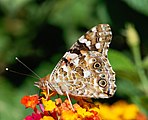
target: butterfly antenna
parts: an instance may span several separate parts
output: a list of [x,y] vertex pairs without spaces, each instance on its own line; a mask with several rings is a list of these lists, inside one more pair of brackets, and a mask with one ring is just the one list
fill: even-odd
[[17,73],[16,74],[28,76],[33,78],[38,79],[38,78],[31,75],[26,74],[24,73],[16,72],[18,71],[11,70],[8,68],[5,69],[5,70],[13,73]]
[[34,74],[37,78],[41,79],[41,77],[39,76],[32,70],[20,60],[16,57],[15,59],[25,67]]

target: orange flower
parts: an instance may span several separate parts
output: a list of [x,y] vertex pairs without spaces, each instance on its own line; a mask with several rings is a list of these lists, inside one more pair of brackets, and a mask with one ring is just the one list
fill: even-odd
[[25,96],[21,99],[21,103],[24,105],[25,105],[26,108],[30,108],[29,107],[33,109],[34,109],[39,102],[38,98],[40,97],[36,94],[36,95],[29,96]]
[[[84,102],[82,101],[81,105],[79,100],[79,104],[75,104],[71,106],[70,102],[66,99],[65,101],[62,101],[61,98],[55,99],[54,101],[52,100],[48,100],[46,96],[46,95],[39,100],[38,101],[39,97],[38,95],[34,95],[32,96],[25,96],[21,99],[21,103],[25,105],[27,108],[29,107],[33,109],[35,113],[31,116],[28,116],[24,119],[27,120],[32,120],[32,118],[38,118],[34,120],[58,120],[56,119],[65,120],[103,120],[101,119],[108,120],[145,120],[147,119],[145,115],[141,113],[137,106],[134,104],[129,104],[124,101],[119,101],[111,105],[104,104],[98,103],[91,105],[90,103]],[[38,103],[40,110],[41,111],[38,110],[36,106]],[[73,106],[74,110],[73,112],[72,106]],[[99,108],[98,106],[99,104]]]

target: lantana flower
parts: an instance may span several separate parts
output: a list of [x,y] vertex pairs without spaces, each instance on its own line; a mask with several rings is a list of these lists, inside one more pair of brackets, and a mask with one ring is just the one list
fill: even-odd
[[30,108],[29,107],[33,109],[34,109],[39,102],[39,100],[38,102],[39,97],[36,93],[36,95],[29,96],[25,96],[21,99],[21,103],[24,105],[25,105],[26,108]]
[[[71,107],[70,103],[67,99],[63,101],[59,98],[55,99],[56,100],[47,99],[45,95],[45,97],[36,95],[31,95],[33,96],[24,96],[21,101],[21,103],[25,105],[26,108],[30,108],[34,110],[34,114],[33,112],[32,115],[27,116],[24,120],[145,120],[147,119],[145,115],[141,113],[138,107],[134,104],[129,104],[124,101],[119,101],[111,105],[103,104],[102,103],[96,103],[96,104],[91,106],[85,102],[83,106],[78,104],[77,103],[73,104],[73,110]],[[99,108],[98,105],[98,104],[99,104]]]
[[32,113],[32,115],[28,115],[24,120],[41,120],[42,116],[40,115],[42,114]]

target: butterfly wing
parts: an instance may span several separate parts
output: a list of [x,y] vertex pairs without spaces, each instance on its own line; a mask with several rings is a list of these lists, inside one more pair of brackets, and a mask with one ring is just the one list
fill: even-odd
[[112,36],[111,27],[107,24],[101,24],[99,25],[94,27],[84,35],[79,38],[76,43],[73,44],[71,48],[67,51],[63,57],[59,62],[52,72],[48,81],[49,81],[50,85],[52,85],[52,90],[58,91],[57,92],[57,93],[62,95],[66,92],[71,95],[84,97],[95,98],[107,98],[112,96],[115,92],[116,85],[115,84],[115,72],[113,71],[111,66],[107,57],[107,53]]

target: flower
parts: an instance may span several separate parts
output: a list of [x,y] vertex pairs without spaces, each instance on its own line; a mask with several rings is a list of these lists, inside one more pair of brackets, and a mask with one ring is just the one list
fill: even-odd
[[48,101],[44,98],[42,96],[42,102],[45,107],[45,111],[49,111],[52,112],[56,107],[55,102],[51,101],[53,100],[48,100]]
[[77,113],[83,118],[88,117],[94,115],[90,112],[85,110],[87,109],[83,108],[80,107],[76,109]]
[[41,119],[41,115],[39,114],[32,113],[32,115],[28,115],[24,120],[40,120]]
[[[123,101],[119,101],[111,105],[104,104],[100,104],[100,114],[103,119],[112,120],[138,120],[140,119],[138,119],[140,114],[139,115],[140,111],[139,108],[134,104],[128,104],[127,102]],[[144,119],[143,115],[140,120],[145,120],[147,119]]]
[[39,120],[55,120],[53,117],[49,116],[44,116],[44,117]]
[[[143,114],[141,113],[138,107],[134,104],[128,104],[127,102],[123,101],[118,101],[111,105],[99,103],[88,103],[84,101],[79,101],[79,105],[78,103],[76,103],[71,106],[70,101],[66,99],[67,100],[62,101],[62,99],[60,98],[53,100],[50,99],[45,96],[40,96],[40,100],[38,95],[33,95],[31,96],[25,96],[22,98],[21,103],[25,105],[27,109],[29,107],[33,109],[34,110],[34,114],[33,112],[32,115],[27,116],[24,120],[59,120],[57,119],[64,120],[145,120],[148,118]],[[36,106],[38,105],[39,107]],[[99,104],[99,108],[98,106]],[[40,111],[39,109],[40,107]]]
[[24,105],[25,105],[26,108],[29,108],[27,107],[34,109],[39,102],[38,100],[39,96],[38,95],[35,95],[31,96],[25,96],[21,99],[21,103]]
[[73,112],[74,111],[68,110],[63,110],[61,114],[61,120],[78,120],[78,114]]

